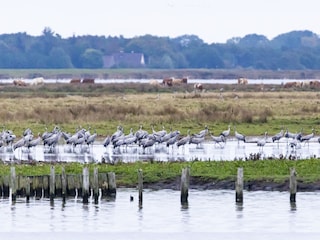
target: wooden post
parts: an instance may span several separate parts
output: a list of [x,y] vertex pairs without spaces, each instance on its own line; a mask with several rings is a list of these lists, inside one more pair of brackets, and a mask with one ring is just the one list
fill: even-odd
[[143,173],[142,169],[139,169],[138,172],[138,181],[139,197],[139,206],[142,207],[143,197]]
[[83,203],[88,203],[89,201],[89,172],[88,167],[84,167],[86,168],[83,168],[83,186],[82,193],[83,199]]
[[49,187],[50,195],[49,193],[50,198],[50,202],[53,202],[55,195],[55,170],[54,166],[51,166],[50,169],[50,182]]
[[98,174],[98,168],[96,168],[98,167],[94,168],[93,184],[93,189],[94,203],[97,204],[98,204],[99,194],[99,189]]
[[182,168],[181,183],[181,204],[187,204],[188,202],[188,192],[189,184],[190,172],[190,168],[188,167],[183,169]]
[[11,171],[10,169],[11,175],[11,185],[10,183],[11,187],[10,185],[11,189],[11,194],[12,202],[15,202],[16,200],[16,176],[15,167],[11,167]]
[[26,182],[26,201],[29,202],[30,198],[30,177],[27,177]]
[[296,202],[296,198],[297,186],[296,173],[295,168],[291,168],[290,171],[290,181],[289,185],[290,189],[290,201],[291,203],[295,203]]
[[108,188],[107,195],[113,197],[117,196],[116,195],[116,184],[115,173],[113,172],[108,172],[107,174]]
[[65,169],[66,168],[62,167],[61,172],[61,176],[62,192],[62,200],[64,204],[66,200],[67,190],[67,185],[66,176]]
[[235,186],[236,190],[236,202],[239,203],[243,203],[243,168],[238,168],[237,173],[237,178]]

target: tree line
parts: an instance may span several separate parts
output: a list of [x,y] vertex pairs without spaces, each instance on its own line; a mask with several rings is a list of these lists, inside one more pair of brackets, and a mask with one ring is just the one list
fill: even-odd
[[143,53],[145,60],[145,68],[166,69],[200,68],[211,69],[234,69],[238,68],[270,70],[281,70],[320,69],[320,40],[318,35],[310,31],[294,31],[282,34],[270,40],[263,35],[251,34],[241,37],[235,37],[228,40],[224,43],[206,43],[196,35],[185,35],[174,38],[147,35],[130,38],[106,36],[96,36],[88,35],[63,38],[46,26],[40,36],[32,36],[22,32],[11,34],[0,34],[0,68],[47,68],[51,69],[68,68],[103,68],[103,56],[110,55],[120,52],[128,52]]

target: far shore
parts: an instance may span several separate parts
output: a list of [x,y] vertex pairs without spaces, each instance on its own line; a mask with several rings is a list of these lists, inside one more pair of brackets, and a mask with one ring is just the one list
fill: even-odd
[[187,77],[190,79],[237,79],[241,77],[252,79],[320,79],[320,70],[267,70],[245,69],[0,69],[0,79],[23,78],[31,79],[37,77],[41,77],[53,79],[93,78],[106,79],[161,79],[171,77],[178,78]]

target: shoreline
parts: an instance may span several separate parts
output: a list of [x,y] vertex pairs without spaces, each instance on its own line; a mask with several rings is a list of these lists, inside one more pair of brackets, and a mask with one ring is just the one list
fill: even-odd
[[[235,190],[235,180],[204,180],[199,177],[194,177],[190,176],[190,182],[189,189],[204,190]],[[244,182],[244,190],[249,191],[289,191],[289,180],[282,182],[278,182],[270,180],[249,180]],[[157,190],[166,189],[176,190],[180,190],[180,178],[175,178],[177,179],[160,181],[153,183],[143,183],[145,189]],[[297,192],[311,192],[320,191],[320,181],[314,182],[307,182],[309,183],[297,180]]]

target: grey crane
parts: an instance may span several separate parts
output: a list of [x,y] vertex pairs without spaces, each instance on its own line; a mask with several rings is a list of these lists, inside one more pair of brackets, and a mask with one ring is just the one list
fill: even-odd
[[180,146],[184,146],[189,143],[190,139],[190,129],[188,129],[187,134],[187,136],[183,137],[176,142],[177,147],[179,148]]
[[312,129],[312,133],[307,135],[301,136],[301,138],[299,139],[302,143],[303,142],[305,141],[309,146],[309,142],[315,135],[315,131],[313,127]]
[[206,124],[205,129],[202,130],[198,133],[192,135],[192,137],[198,138],[202,138],[203,137],[204,139],[209,130],[207,125]]
[[235,136],[238,141],[238,144],[239,146],[239,142],[242,141],[245,143],[246,141],[246,136],[245,135],[238,132],[237,131],[235,128]]
[[267,137],[268,133],[266,132],[265,131],[264,135],[265,136],[257,141],[257,146],[259,146],[260,151],[263,151],[263,147],[264,147],[267,141]]
[[143,148],[143,153],[145,153],[145,150],[148,148],[152,147],[155,143],[155,139],[153,138],[148,138],[147,140],[142,142],[141,145]]
[[170,139],[166,141],[166,145],[167,147],[172,146],[173,148],[173,145],[177,142],[178,136],[179,138],[180,133],[178,130],[177,133],[173,135]]
[[200,137],[192,136],[191,135],[189,142],[189,144],[196,144],[197,146],[201,145],[204,141],[205,140],[205,136]]
[[230,127],[231,127],[229,123],[228,128],[228,129],[221,132],[220,135],[224,136],[224,138],[227,138],[230,134]]
[[104,147],[107,147],[111,142],[111,136],[108,135],[103,141],[102,143]]
[[139,141],[144,138],[148,136],[148,132],[145,130],[143,130],[143,126],[141,125],[140,124],[140,129],[136,131],[135,136],[136,134],[137,141]]
[[278,141],[279,143],[279,141],[284,135],[284,131],[282,128],[281,131],[273,136],[272,137],[272,142]]
[[167,131],[166,131],[164,126],[163,125],[162,130],[158,131],[156,131],[155,132],[154,127],[152,124],[152,131],[155,136],[159,136],[160,138],[164,136],[166,133],[167,135]]
[[22,138],[12,145],[12,148],[14,152],[15,150],[24,146],[25,146],[25,139],[23,136]]
[[38,137],[37,138],[30,141],[26,142],[26,146],[28,149],[29,152],[31,147],[32,148],[35,147],[40,144],[42,139],[40,133],[38,133]]
[[87,136],[86,141],[87,145],[90,146],[88,145],[93,145],[93,143],[94,143],[97,136],[96,130],[94,133],[89,136]]
[[211,139],[212,139],[215,144],[219,144],[220,148],[221,147],[225,146],[220,144],[225,144],[226,142],[226,137],[222,134],[218,135],[220,136],[215,136],[210,132]]

